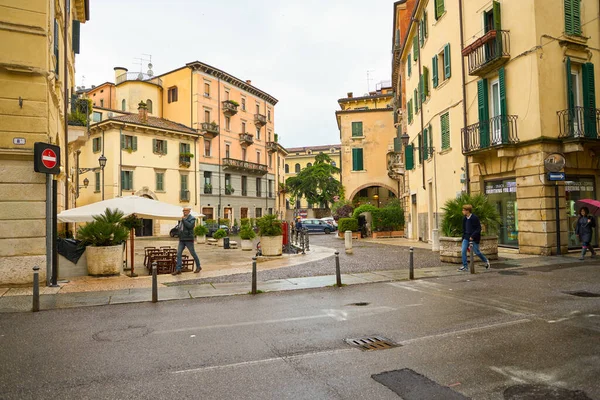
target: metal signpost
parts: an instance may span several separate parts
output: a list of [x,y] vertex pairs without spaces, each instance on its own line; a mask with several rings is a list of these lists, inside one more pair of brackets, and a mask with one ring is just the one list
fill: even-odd
[[548,171],[547,177],[549,181],[555,182],[555,207],[556,229],[557,255],[561,256],[560,225],[559,195],[559,186],[558,182],[565,181],[566,174],[560,171],[564,169],[566,162],[565,158],[562,154],[556,153],[548,156],[544,161],[545,170]]

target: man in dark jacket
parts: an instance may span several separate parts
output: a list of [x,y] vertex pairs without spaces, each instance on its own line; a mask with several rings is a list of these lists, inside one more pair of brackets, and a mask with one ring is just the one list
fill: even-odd
[[473,241],[473,251],[485,264],[486,269],[490,268],[489,260],[482,254],[479,248],[479,244],[481,237],[481,224],[479,219],[476,215],[472,213],[472,207],[469,203],[462,206],[463,217],[462,255],[462,262],[463,266],[458,271],[467,271],[469,270],[467,262],[467,250],[469,247],[469,242]]
[[195,262],[196,268],[193,273],[199,273],[201,269],[200,262],[194,248],[194,236],[195,218],[191,214],[191,209],[188,207],[183,207],[183,216],[180,221],[178,226],[179,234],[179,243],[177,255],[176,271],[171,275],[178,275],[182,273],[182,256],[183,250],[187,247]]

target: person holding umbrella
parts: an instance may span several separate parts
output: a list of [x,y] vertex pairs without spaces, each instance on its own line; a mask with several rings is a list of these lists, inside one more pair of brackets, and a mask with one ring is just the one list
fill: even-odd
[[581,255],[579,260],[584,260],[588,247],[591,253],[591,258],[595,258],[595,252],[591,244],[593,233],[593,229],[596,225],[595,217],[589,214],[589,209],[585,206],[580,208],[579,213],[579,217],[576,224],[575,232],[580,241],[582,245]]

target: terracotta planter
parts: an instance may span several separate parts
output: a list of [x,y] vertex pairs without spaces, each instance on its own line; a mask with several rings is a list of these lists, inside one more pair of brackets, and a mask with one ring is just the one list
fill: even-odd
[[381,237],[392,238],[403,237],[404,235],[404,231],[384,231],[380,232],[373,232],[372,235],[373,238],[383,238]]
[[252,240],[242,239],[241,242],[241,249],[244,251],[249,251],[253,250],[253,242]]
[[201,235],[203,236],[196,236],[196,243],[198,244],[202,244],[206,243],[206,235]]
[[263,256],[278,256],[282,254],[283,240],[283,235],[277,236],[261,236],[261,250]]
[[[361,235],[360,232],[352,232],[352,238],[355,239],[361,239]],[[341,238],[345,238],[345,232],[342,232],[338,231],[338,237]]]
[[[440,261],[457,264],[462,264],[462,238],[458,237],[440,237]],[[479,246],[482,253],[490,260],[498,260],[498,236],[485,236],[481,238]],[[475,262],[481,261],[475,254],[474,258]]]
[[87,246],[86,249],[86,254],[88,274],[92,276],[103,276],[118,275],[122,272],[123,264],[123,245],[117,245],[115,246],[107,246],[103,247]]

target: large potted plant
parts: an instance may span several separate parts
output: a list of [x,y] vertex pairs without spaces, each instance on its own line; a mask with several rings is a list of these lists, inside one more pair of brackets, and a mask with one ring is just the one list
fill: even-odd
[[82,241],[82,245],[86,245],[86,251],[88,274],[94,276],[100,276],[117,275],[121,273],[123,268],[123,242],[127,239],[128,233],[128,229],[123,224],[123,214],[119,209],[111,210],[107,208],[104,214],[98,216],[94,216],[94,221],[80,227],[77,234],[77,238]]
[[338,221],[338,237],[344,238],[345,232],[351,230],[353,239],[360,239],[360,235],[359,228],[358,219],[354,218],[340,218]]
[[265,215],[265,216],[256,220],[259,230],[259,234],[261,237],[261,250],[263,256],[278,256],[282,254],[283,240],[283,233],[281,221],[279,221],[275,215]]
[[462,224],[463,218],[462,207],[466,204],[471,204],[473,208],[472,212],[479,217],[482,227],[481,240],[479,246],[483,254],[490,260],[498,260],[498,238],[497,234],[499,226],[501,222],[500,216],[495,206],[489,202],[483,194],[472,195],[464,193],[457,198],[448,200],[442,208],[444,215],[442,219],[441,226],[442,236],[440,238],[440,261],[461,264],[462,262]]
[[396,199],[391,201],[384,207],[372,212],[373,228],[373,232],[372,234],[373,238],[382,237],[401,237],[404,233],[402,229],[404,225],[404,211],[401,206],[399,200]]
[[248,224],[243,224],[239,233],[241,241],[241,247],[243,251],[249,251],[253,249],[253,242],[252,240],[256,237],[256,233],[253,231],[252,227]]
[[218,240],[218,247],[224,247],[224,242],[223,237],[224,239],[227,235],[227,232],[223,229],[219,229],[213,233],[213,238]]
[[208,228],[202,224],[198,224],[194,229],[194,234],[196,237],[196,243],[201,244],[205,243],[206,241],[206,236],[208,232]]

